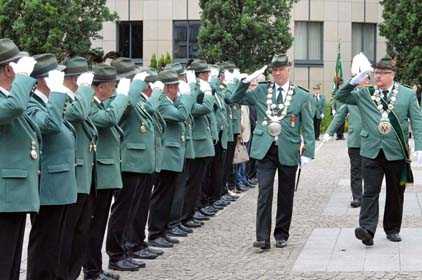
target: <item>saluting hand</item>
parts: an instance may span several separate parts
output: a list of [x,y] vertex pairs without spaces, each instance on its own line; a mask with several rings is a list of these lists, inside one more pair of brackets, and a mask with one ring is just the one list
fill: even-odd
[[128,95],[129,91],[131,82],[130,79],[126,78],[121,78],[116,89],[116,93],[119,95],[129,96]]
[[23,57],[19,59],[17,63],[13,62],[10,62],[9,64],[12,68],[16,75],[17,74],[21,74],[29,76],[33,71],[36,61],[33,57]]
[[82,73],[77,79],[77,85],[80,86],[86,86],[91,87],[93,80],[94,76],[93,72],[84,72],[86,73]]
[[57,70],[52,70],[48,72],[48,77],[44,78],[45,81],[48,87],[52,92],[65,93],[67,92],[67,88],[65,87],[63,83],[64,81],[64,72]]

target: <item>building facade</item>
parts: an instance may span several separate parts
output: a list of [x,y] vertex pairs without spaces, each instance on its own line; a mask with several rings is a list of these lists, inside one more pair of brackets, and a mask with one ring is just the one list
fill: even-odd
[[[331,92],[337,55],[339,45],[343,65],[344,75],[346,79],[350,77],[350,67],[353,56],[362,51],[371,61],[375,61],[385,55],[386,49],[385,39],[379,35],[379,24],[382,20],[382,7],[379,0],[299,0],[292,9],[291,30],[295,40],[292,47],[288,53],[294,62],[292,73],[293,79],[296,83],[308,88],[321,82],[325,95]],[[108,0],[107,4],[110,9],[117,12],[119,16],[119,21],[112,23],[104,23],[101,33],[104,39],[93,41],[93,47],[102,47],[105,52],[112,51],[117,51],[123,56],[130,57],[139,63],[148,65],[153,54],[160,56],[168,53],[176,60],[183,60],[198,57],[198,46],[196,38],[200,25],[200,13],[199,0]]]

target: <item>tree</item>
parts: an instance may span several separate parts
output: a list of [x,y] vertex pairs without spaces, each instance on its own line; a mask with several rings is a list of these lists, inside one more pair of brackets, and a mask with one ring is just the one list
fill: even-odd
[[385,0],[381,2],[384,8],[383,14],[384,20],[380,28],[380,34],[387,38],[387,53],[396,60],[397,72],[398,80],[409,85],[417,85],[420,92],[422,85],[422,33],[422,2],[413,0]]
[[274,54],[286,52],[291,46],[293,39],[289,31],[290,13],[293,3],[298,0],[200,0],[200,6],[202,10],[201,19],[201,25],[198,37],[201,57],[212,63],[229,60],[234,62],[240,67],[242,71],[253,70],[264,64],[268,64]]
[[117,20],[117,15],[109,10],[106,6],[106,0],[0,0],[0,37],[7,37],[11,39],[23,50],[29,51],[32,54],[50,52],[56,54],[60,60],[69,55],[89,55],[91,47],[91,40],[102,38],[98,33],[102,28],[103,22]]
[[150,68],[155,69],[153,70],[158,70],[158,62],[156,54],[153,54],[150,61]]

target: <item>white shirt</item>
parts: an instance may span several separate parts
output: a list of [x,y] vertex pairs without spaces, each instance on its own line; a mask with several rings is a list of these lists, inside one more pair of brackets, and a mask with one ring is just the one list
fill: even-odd
[[96,96],[92,97],[94,98],[94,100],[100,104],[103,102]]
[[0,87],[0,91],[2,92],[7,96],[11,95],[10,94],[10,92],[2,87]]
[[40,91],[37,88],[34,92],[35,96],[36,94],[46,105],[48,102],[48,97]]
[[141,94],[147,101],[149,98],[146,94],[142,92]]
[[284,85],[280,86],[281,85],[275,84],[276,100],[278,100],[278,99],[279,90],[277,90],[281,87],[282,89],[282,93],[284,93],[283,97],[283,101],[285,101],[286,95],[289,89],[289,81],[287,81]]
[[77,99],[76,98],[76,94],[71,90],[65,86],[63,87],[67,90],[66,91],[65,93],[73,100]]

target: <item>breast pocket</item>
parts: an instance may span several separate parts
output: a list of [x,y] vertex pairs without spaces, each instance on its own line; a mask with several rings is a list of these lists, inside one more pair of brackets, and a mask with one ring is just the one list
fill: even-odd
[[4,187],[3,190],[5,193],[6,203],[10,203],[19,204],[23,203],[27,200],[25,198],[27,193],[28,193],[24,185],[25,182],[28,176],[28,171],[20,169],[1,169],[1,175],[3,183],[2,183]]

